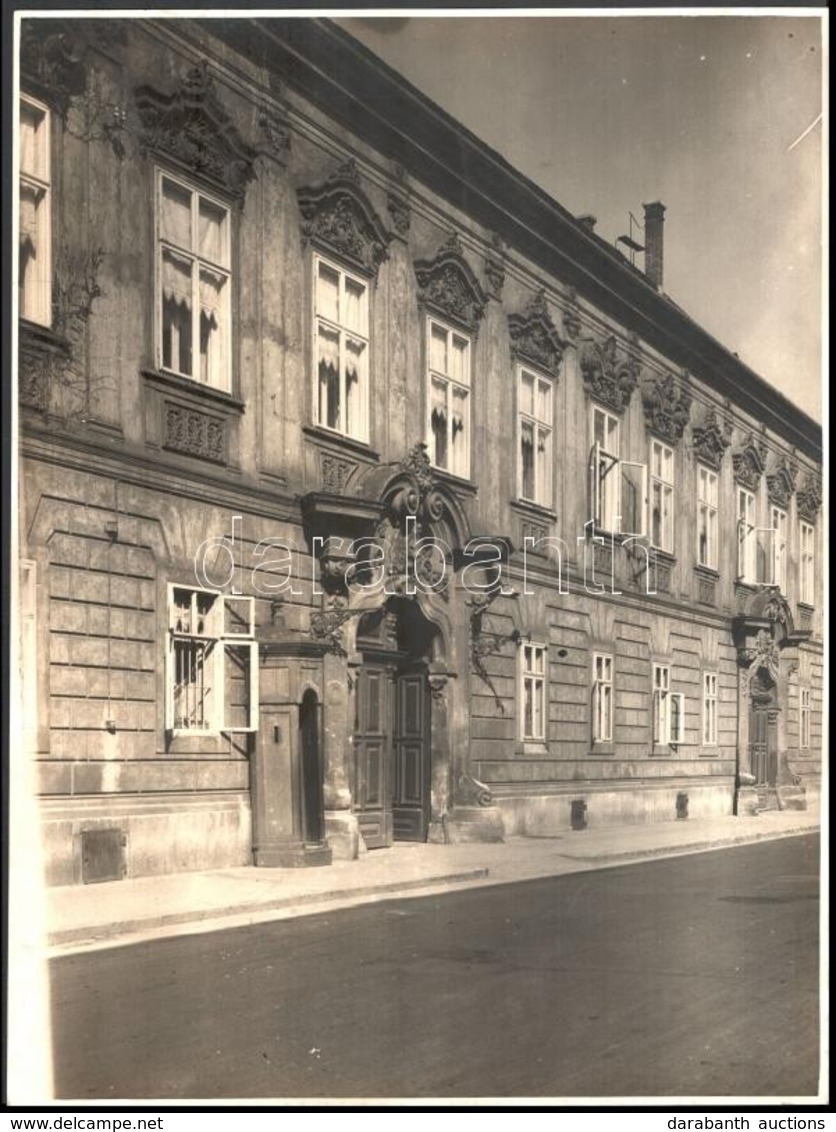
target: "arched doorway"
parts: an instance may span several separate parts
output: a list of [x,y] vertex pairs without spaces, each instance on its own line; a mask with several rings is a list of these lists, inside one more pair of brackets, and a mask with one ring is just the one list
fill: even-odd
[[362,661],[356,672],[354,747],[355,758],[354,805],[361,833],[369,849],[389,846],[393,840],[427,841],[431,811],[431,714],[428,669],[436,629],[421,612],[415,601],[392,598],[380,609],[363,616],[357,627],[356,647]]

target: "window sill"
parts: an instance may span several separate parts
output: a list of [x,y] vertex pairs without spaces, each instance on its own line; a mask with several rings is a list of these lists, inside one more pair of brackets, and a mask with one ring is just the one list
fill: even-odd
[[816,607],[814,604],[798,601],[797,606],[799,613],[811,616],[814,614]]
[[590,757],[604,756],[611,757],[615,755],[615,748],[613,742],[602,742],[600,743],[593,743],[588,752]]
[[305,425],[302,429],[304,435],[312,440],[342,451],[347,450],[355,454],[363,456],[376,462],[380,459],[378,452],[371,448],[369,443],[319,425]]
[[557,514],[555,510],[550,507],[528,500],[520,498],[514,498],[510,500],[511,508],[537,519],[549,522],[554,522],[557,518]]
[[697,563],[694,566],[695,573],[709,580],[716,581],[720,580],[720,573],[716,568]]
[[544,739],[524,739],[517,741],[516,750],[517,754],[525,756],[548,756],[548,745]]
[[143,376],[149,384],[172,390],[201,402],[210,401],[229,409],[243,413],[246,407],[244,401],[230,393],[191,379],[164,371],[147,369],[142,371]]
[[431,464],[432,472],[439,480],[447,484],[454,489],[470,495],[474,496],[478,493],[478,489],[474,481],[468,478],[462,477]]
[[50,354],[69,354],[69,344],[66,339],[48,326],[22,318],[19,322],[19,346],[21,350]]

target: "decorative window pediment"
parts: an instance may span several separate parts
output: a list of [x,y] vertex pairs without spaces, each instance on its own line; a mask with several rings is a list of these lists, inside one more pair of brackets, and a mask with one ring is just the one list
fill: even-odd
[[808,473],[803,484],[799,489],[797,495],[797,507],[800,517],[814,524],[822,504],[822,480],[812,473]]
[[721,424],[713,407],[707,409],[702,423],[693,426],[692,431],[694,451],[698,459],[714,469],[719,470],[724,455],[731,442],[731,427],[727,424]]
[[797,467],[786,457],[782,457],[779,461],[774,472],[766,476],[768,496],[771,503],[784,509],[788,508],[791,497],[794,492],[797,473]]
[[619,349],[616,337],[612,334],[603,343],[592,339],[585,341],[580,352],[580,362],[583,379],[589,394],[594,400],[603,404],[622,416],[639,381],[641,367],[637,358]]
[[646,420],[651,430],[657,435],[675,445],[682,437],[685,428],[689,420],[692,397],[685,381],[678,382],[672,373],[664,377],[648,378],[642,384],[642,399]]
[[338,256],[354,268],[367,275],[376,277],[380,264],[387,258],[390,236],[362,189],[356,163],[352,158],[336,169],[321,185],[297,189],[297,195],[303,220],[302,227],[303,241]]
[[232,196],[241,197],[254,174],[253,164],[255,152],[246,144],[219,101],[205,61],[188,71],[179,88],[172,94],[164,94],[148,86],[139,87],[134,94],[140,121],[140,144],[142,152],[165,156],[193,175],[200,177]]
[[541,289],[530,301],[522,314],[510,314],[507,318],[512,345],[511,351],[514,358],[535,366],[550,375],[556,377],[559,369],[565,345],[551,319],[546,302],[545,292]]
[[732,459],[735,479],[745,487],[752,491],[756,491],[765,468],[766,454],[765,445],[757,443],[754,434],[750,433],[745,443],[732,454]]
[[77,31],[64,22],[56,20],[25,19],[21,22],[20,45],[20,69],[23,85],[65,115],[71,98],[84,92],[86,85],[86,71],[83,58],[87,45]]
[[418,283],[420,302],[441,315],[475,333],[484,312],[487,296],[463,255],[461,245],[457,235],[453,233],[443,245],[433,259],[416,261],[414,266]]

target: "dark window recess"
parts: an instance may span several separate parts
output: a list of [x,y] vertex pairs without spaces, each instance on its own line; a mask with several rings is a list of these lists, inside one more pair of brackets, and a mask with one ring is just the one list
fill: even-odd
[[572,830],[582,830],[587,828],[587,804],[585,800],[573,800],[571,803],[571,810],[570,817]]
[[688,810],[689,798],[687,793],[679,792],[676,796],[676,819],[688,819]]
[[86,884],[124,879],[126,872],[125,854],[126,838],[120,829],[95,829],[81,832],[82,883]]

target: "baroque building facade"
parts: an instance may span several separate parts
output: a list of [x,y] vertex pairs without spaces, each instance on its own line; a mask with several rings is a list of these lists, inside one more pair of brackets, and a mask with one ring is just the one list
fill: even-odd
[[328,20],[23,19],[20,38],[19,285],[21,757],[35,766],[48,883],[63,884],[232,865],[315,865],[404,839],[440,842],[548,834],[592,824],[650,821],[818,804],[822,726],[822,489],[820,428],[697,325],[663,293],[663,205],[645,205],[645,273],[596,236],[591,219],[573,217]]

